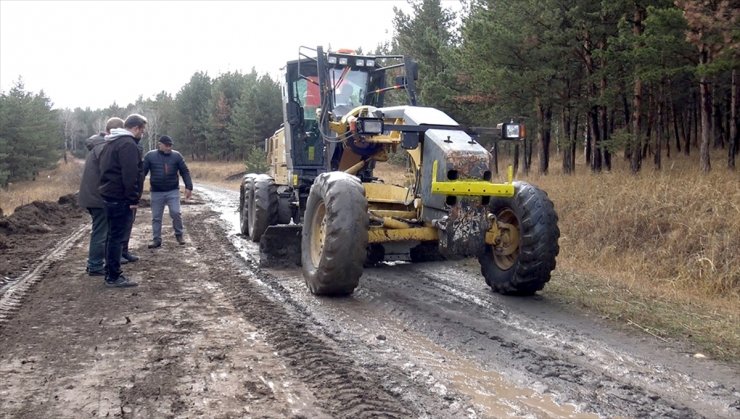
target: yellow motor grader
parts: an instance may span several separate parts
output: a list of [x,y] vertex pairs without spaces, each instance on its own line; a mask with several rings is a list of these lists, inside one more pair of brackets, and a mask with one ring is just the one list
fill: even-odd
[[[261,263],[268,265],[292,261],[299,263],[308,288],[316,295],[350,295],[357,286],[365,266],[388,260],[406,259],[413,262],[477,256],[486,283],[497,293],[530,295],[543,288],[555,266],[559,234],[556,211],[545,193],[529,183],[514,182],[511,167],[504,183],[492,183],[492,155],[461,126],[440,110],[416,105],[417,64],[408,57],[397,55],[360,55],[348,50],[330,51],[301,47],[298,59],[286,64],[283,91],[284,124],[265,142],[270,171],[265,174],[248,173],[241,182],[239,206],[241,233],[260,244]],[[412,176],[407,186],[390,184],[374,176],[375,163],[386,161],[391,153],[406,151]],[[518,141],[524,137],[524,126],[516,123],[499,124],[500,139]],[[402,97],[406,106],[385,106],[385,101]]]

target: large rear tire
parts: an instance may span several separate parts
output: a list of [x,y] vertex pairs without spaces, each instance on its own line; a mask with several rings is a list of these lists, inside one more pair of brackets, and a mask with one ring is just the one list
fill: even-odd
[[273,178],[267,175],[261,174],[256,176],[252,180],[252,193],[249,208],[248,220],[249,228],[249,236],[252,241],[258,242],[265,231],[269,226],[277,224],[278,214],[278,201],[277,188]]
[[252,185],[253,179],[258,175],[251,173],[244,176],[241,183],[240,188],[239,214],[240,224],[240,233],[248,237],[249,233],[249,205],[252,199]]
[[332,172],[319,175],[311,188],[306,205],[302,233],[302,269],[304,278],[309,289],[314,295],[330,295],[339,296],[351,294],[357,286],[363,269],[368,241],[368,226],[367,203],[361,182],[354,176],[341,172]]
[[526,182],[516,182],[514,198],[498,198],[492,200],[489,207],[499,222],[511,225],[512,234],[502,233],[502,242],[495,246],[486,245],[485,252],[479,256],[483,277],[495,293],[516,295],[531,295],[542,289],[549,280],[551,272],[556,267],[556,257],[559,252],[558,240],[560,233],[557,224],[558,218],[553,205],[545,192]]

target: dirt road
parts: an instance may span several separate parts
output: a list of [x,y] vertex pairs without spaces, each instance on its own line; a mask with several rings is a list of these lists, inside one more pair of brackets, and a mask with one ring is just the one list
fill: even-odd
[[63,224],[50,233],[26,232],[0,249],[0,336],[0,417],[347,417],[466,417],[740,417],[740,375],[736,367],[694,357],[678,344],[618,332],[608,324],[550,301],[546,292],[534,298],[507,298],[489,292],[474,265],[467,263],[390,264],[366,270],[353,297],[340,299],[315,298],[307,291],[298,269],[267,270],[257,267],[257,246],[237,235],[236,192],[198,187],[198,197],[205,205],[184,205],[187,245],[179,247],[166,227],[162,249],[148,250],[150,212],[140,209],[131,245],[143,259],[123,269],[142,285],[133,289],[105,289],[101,279],[85,276],[87,217],[80,213],[68,213]]

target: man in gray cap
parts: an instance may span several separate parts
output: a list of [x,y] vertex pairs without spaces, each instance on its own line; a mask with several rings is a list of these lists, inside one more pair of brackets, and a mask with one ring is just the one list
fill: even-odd
[[162,221],[165,205],[167,206],[171,217],[177,242],[182,246],[186,243],[183,236],[183,226],[180,207],[179,176],[181,176],[185,184],[185,198],[190,199],[193,187],[189,171],[182,155],[177,151],[173,149],[173,139],[165,135],[159,138],[158,149],[147,153],[144,157],[143,168],[144,177],[151,172],[150,181],[152,221],[152,229],[153,237],[148,248],[158,248],[162,245],[161,235]]

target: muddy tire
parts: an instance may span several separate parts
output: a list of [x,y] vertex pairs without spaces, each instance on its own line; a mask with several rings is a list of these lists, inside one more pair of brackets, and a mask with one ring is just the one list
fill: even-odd
[[252,199],[252,184],[253,180],[257,175],[253,173],[244,176],[241,183],[240,188],[239,213],[240,225],[240,233],[248,237],[249,233],[249,204]]
[[363,269],[368,241],[368,227],[367,204],[362,184],[356,177],[342,172],[332,172],[319,175],[311,188],[307,201],[302,231],[302,269],[304,278],[309,289],[314,295],[328,295],[339,296],[351,294],[357,286]]
[[531,295],[542,289],[549,280],[551,272],[556,267],[556,257],[559,252],[558,240],[560,233],[557,224],[558,218],[553,205],[545,192],[525,182],[515,182],[516,192],[514,198],[501,198],[493,199],[489,206],[491,211],[499,221],[516,227],[513,240],[504,239],[502,245],[496,246],[486,245],[484,253],[479,256],[481,271],[487,283],[494,292],[513,295]]
[[252,241],[258,242],[265,231],[269,226],[277,224],[278,216],[278,201],[277,188],[273,178],[267,175],[261,174],[256,176],[252,179],[251,198],[249,202],[248,221],[249,236]]

